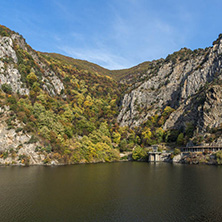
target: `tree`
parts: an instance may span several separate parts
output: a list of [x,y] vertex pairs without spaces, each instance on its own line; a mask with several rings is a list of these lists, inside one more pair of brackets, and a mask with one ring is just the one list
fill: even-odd
[[157,142],[159,143],[162,142],[164,133],[164,130],[160,127],[161,128],[157,128],[155,132],[157,138]]
[[122,152],[127,150],[127,143],[126,139],[122,139],[124,140],[121,140],[120,145],[119,143],[120,151],[122,151]]
[[113,136],[113,142],[117,144],[119,144],[120,143],[121,135],[119,132],[113,132],[112,138]]
[[151,144],[152,140],[151,142],[152,133],[150,129],[151,128],[145,128],[143,132],[142,133],[143,142],[146,144]]
[[184,145],[184,134],[182,133],[180,133],[177,138],[177,144],[180,145]]
[[193,136],[194,131],[195,127],[194,127],[193,123],[189,123],[191,122],[187,123],[185,131],[187,137],[190,138]]
[[221,166],[222,162],[222,151],[218,151],[216,154],[217,164],[220,164]]
[[133,160],[138,160],[145,159],[147,156],[147,154],[145,150],[141,147],[140,146],[136,146],[133,151],[132,156]]
[[26,78],[29,84],[32,86],[34,83],[35,82],[37,81],[37,76],[33,73],[35,72],[31,72]]

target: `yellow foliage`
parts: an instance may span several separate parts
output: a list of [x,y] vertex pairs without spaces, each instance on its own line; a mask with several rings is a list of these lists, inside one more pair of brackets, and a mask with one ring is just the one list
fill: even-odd
[[151,128],[145,128],[145,131],[142,132],[142,135],[144,139],[150,139],[152,135],[152,133],[150,129]]
[[93,105],[93,103],[89,101],[86,100],[83,105],[85,107],[89,107]]
[[165,134],[164,133],[164,131],[161,127],[156,129],[156,134],[161,135]]
[[32,72],[26,77],[29,83],[32,84],[37,81],[37,75],[36,77],[35,73]]
[[121,134],[117,132],[113,132],[113,136],[112,134],[113,138],[113,142],[117,144],[121,143],[120,142],[121,136]]
[[156,114],[153,116],[152,116],[151,120],[154,125],[156,123],[159,116]]
[[175,110],[169,106],[166,106],[164,110],[162,115],[165,116],[173,112]]

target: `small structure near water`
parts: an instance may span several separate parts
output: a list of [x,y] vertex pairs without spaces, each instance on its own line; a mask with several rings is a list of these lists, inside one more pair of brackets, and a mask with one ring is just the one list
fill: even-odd
[[162,161],[161,158],[161,156],[162,152],[158,151],[159,149],[158,150],[159,146],[158,145],[154,145],[151,147],[151,151],[148,152],[148,162],[157,162]]
[[149,148],[148,155],[148,162],[167,162],[171,161],[175,162],[186,161],[186,157],[189,157],[190,154],[193,159],[193,155],[200,155],[197,153],[214,153],[218,151],[222,151],[222,146],[190,146],[178,148],[181,152],[181,154],[179,155],[174,154],[175,156],[172,161],[171,155],[172,153],[167,152],[164,150],[166,152],[162,152],[162,146],[160,145],[153,145],[153,146]]
[[222,147],[220,146],[193,146],[189,147],[184,147],[180,148],[181,152],[202,152],[209,151],[214,152],[222,150]]
[[160,154],[161,156],[161,152],[148,152],[148,161],[151,162],[157,162],[161,161]]

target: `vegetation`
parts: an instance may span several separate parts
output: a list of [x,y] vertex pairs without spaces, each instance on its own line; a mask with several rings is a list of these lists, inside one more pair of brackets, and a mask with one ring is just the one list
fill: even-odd
[[142,147],[138,146],[136,146],[133,151],[132,156],[133,160],[143,160],[147,158],[147,153]]
[[180,154],[181,153],[180,149],[175,148],[173,153],[175,156]]
[[171,62],[174,64],[179,62],[183,62],[188,60],[195,56],[203,54],[205,54],[206,50],[204,49],[197,49],[193,51],[191,49],[183,48],[182,49],[167,56],[165,60],[166,63]]
[[[143,63],[129,69],[110,71],[87,61],[79,60],[53,53],[44,53],[36,52],[29,47],[24,40],[24,46],[18,43],[16,39],[13,42],[16,53],[18,59],[18,63],[13,65],[19,70],[21,75],[22,87],[29,88],[29,95],[22,95],[18,92],[13,92],[12,87],[6,83],[1,85],[0,98],[0,106],[9,106],[11,111],[10,115],[6,121],[9,130],[15,128],[16,132],[29,132],[32,136],[27,143],[33,144],[38,141],[41,145],[36,148],[36,152],[43,152],[50,154],[44,161],[45,165],[51,162],[50,157],[55,158],[62,162],[71,163],[114,161],[119,159],[119,152],[132,151],[133,160],[140,160],[146,158],[145,147],[161,143],[168,143],[181,146],[185,145],[194,135],[195,127],[195,123],[191,122],[186,123],[179,129],[174,129],[164,130],[164,124],[174,110],[171,106],[160,107],[153,116],[148,117],[146,121],[136,128],[120,127],[116,120],[119,110],[121,98],[126,92],[128,85],[132,90],[135,83],[139,84],[157,74],[160,68],[164,63],[169,62],[175,63],[185,61],[195,55],[200,54],[206,54],[206,50],[202,50],[192,51],[185,48],[168,56],[165,61],[162,59],[150,62]],[[55,75],[63,82],[64,88],[60,93],[55,93],[57,88],[50,83]],[[5,36],[9,36],[14,32],[0,25],[0,35]],[[203,92],[199,98],[194,97],[196,103],[201,104],[205,101],[205,96]],[[221,132],[222,127],[216,127],[212,133],[216,138]],[[29,158],[21,155],[20,160],[27,165],[29,164]],[[14,122],[16,118],[24,124],[17,129]],[[13,62],[8,57],[2,60],[6,66]],[[197,144],[201,143],[204,138],[197,137],[192,140]],[[146,112],[147,108],[141,107],[137,104],[138,112]],[[2,157],[7,158],[8,153],[4,153]],[[173,155],[177,155],[175,150]],[[213,139],[209,137],[204,139]],[[218,80],[215,84],[219,84]],[[120,83],[122,80],[124,84]]]
[[4,92],[9,94],[12,93],[12,89],[11,86],[5,83],[4,85],[3,83],[1,87]]
[[216,156],[217,164],[221,165],[222,163],[222,151],[218,151],[216,154]]
[[14,33],[16,33],[12,31],[8,28],[2,25],[0,25],[0,35],[2,36],[6,36],[7,37]]

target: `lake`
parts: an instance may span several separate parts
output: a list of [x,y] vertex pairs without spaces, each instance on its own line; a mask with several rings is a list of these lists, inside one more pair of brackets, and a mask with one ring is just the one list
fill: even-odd
[[120,221],[194,221],[222,221],[222,167],[210,166],[182,165],[163,163],[157,164],[133,162],[120,162],[118,163],[107,163],[52,167],[37,166],[27,167],[0,167],[0,220],[5,222],[10,221],[48,221],[111,221],[115,222]]

